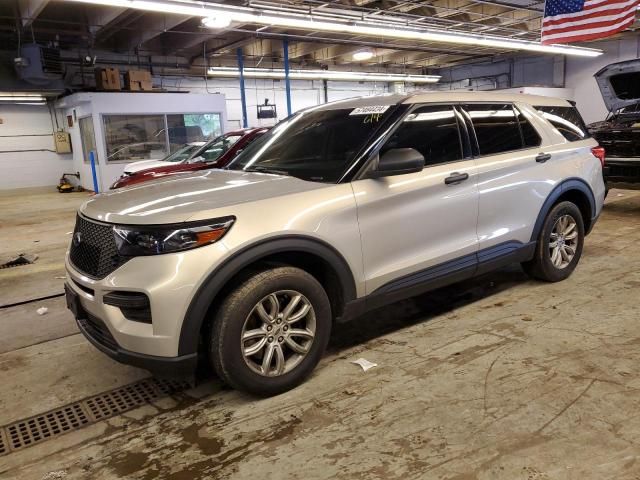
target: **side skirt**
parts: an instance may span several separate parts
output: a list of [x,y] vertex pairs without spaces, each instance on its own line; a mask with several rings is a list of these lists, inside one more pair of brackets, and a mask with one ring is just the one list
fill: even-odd
[[339,318],[337,322],[345,322],[353,319],[371,310],[445,286],[484,274],[510,264],[524,262],[532,259],[535,253],[536,242],[523,243],[516,241],[503,243],[457,259],[410,274],[383,285],[367,296],[355,300],[346,304],[343,315]]

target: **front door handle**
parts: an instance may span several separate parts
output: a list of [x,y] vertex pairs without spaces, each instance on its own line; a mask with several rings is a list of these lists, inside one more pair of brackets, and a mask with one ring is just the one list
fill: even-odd
[[449,176],[444,179],[444,183],[448,185],[453,184],[457,184],[468,179],[469,175],[465,173],[454,172]]
[[552,158],[551,154],[543,153],[541,153],[537,155],[535,159],[537,163],[544,163],[550,159]]

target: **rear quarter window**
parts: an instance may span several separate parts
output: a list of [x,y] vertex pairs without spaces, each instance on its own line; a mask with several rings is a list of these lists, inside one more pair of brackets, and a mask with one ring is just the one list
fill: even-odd
[[581,116],[575,107],[569,106],[538,106],[534,108],[546,119],[570,142],[582,140],[591,137]]

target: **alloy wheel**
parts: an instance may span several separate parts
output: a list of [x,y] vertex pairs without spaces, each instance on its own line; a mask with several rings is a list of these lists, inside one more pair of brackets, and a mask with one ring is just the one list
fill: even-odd
[[577,224],[574,218],[570,215],[565,214],[559,217],[554,224],[550,235],[549,244],[549,249],[550,259],[553,265],[559,269],[564,269],[569,265],[575,256],[578,245],[579,239]]
[[270,377],[281,376],[293,370],[306,356],[310,351],[316,332],[316,320],[314,310],[309,300],[302,293],[292,290],[280,290],[267,295],[255,305],[245,320],[242,331],[241,344],[243,357],[247,365],[255,372],[261,375]]

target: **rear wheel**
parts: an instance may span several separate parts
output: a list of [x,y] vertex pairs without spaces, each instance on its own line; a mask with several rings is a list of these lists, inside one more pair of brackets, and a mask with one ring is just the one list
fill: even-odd
[[538,238],[534,258],[530,261],[522,264],[526,273],[534,278],[551,282],[561,281],[570,276],[580,260],[584,241],[584,224],[581,212],[577,206],[571,202],[565,201],[554,206],[549,213],[546,218]]
[[312,276],[303,270],[292,267],[277,267],[257,274],[234,289],[222,303],[214,320],[209,343],[210,357],[217,374],[227,383],[237,389],[260,395],[272,395],[286,391],[300,384],[311,372],[320,360],[328,342],[331,326],[331,312],[329,300],[321,284]]

